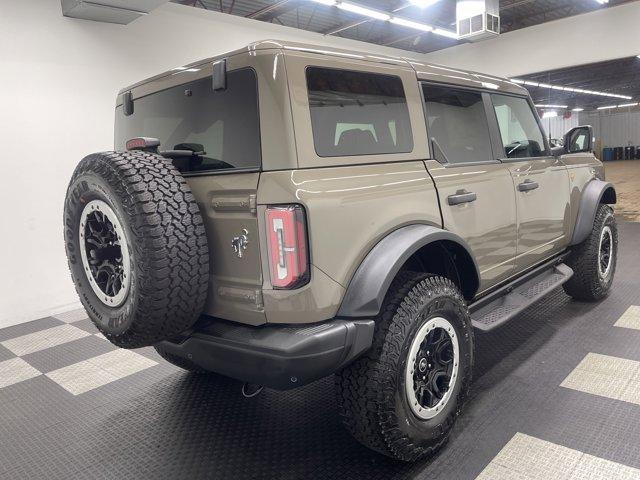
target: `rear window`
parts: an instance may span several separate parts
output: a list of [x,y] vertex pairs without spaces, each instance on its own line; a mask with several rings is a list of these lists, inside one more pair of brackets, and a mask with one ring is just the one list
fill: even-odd
[[123,150],[128,139],[141,136],[157,138],[161,141],[160,151],[174,150],[179,151],[168,154],[181,171],[191,172],[233,169],[257,168],[261,165],[257,83],[255,73],[249,68],[229,72],[227,78],[227,90],[213,92],[211,76],[151,94],[134,101],[134,114],[125,116],[121,105],[116,110],[115,137],[115,148]]
[[367,155],[377,154],[407,153],[414,149],[407,103],[401,79],[395,76],[313,67],[308,67],[306,71],[311,118],[315,149],[317,154],[322,157]]

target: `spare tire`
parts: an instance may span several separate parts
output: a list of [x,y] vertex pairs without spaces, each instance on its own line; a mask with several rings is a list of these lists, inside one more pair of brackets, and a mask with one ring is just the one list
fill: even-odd
[[203,310],[208,290],[209,257],[206,233],[198,206],[186,181],[170,161],[157,154],[141,151],[97,153],[87,156],[78,165],[69,184],[64,205],[64,234],[67,259],[76,290],[90,318],[107,339],[119,347],[134,348],[151,345],[174,337],[193,325]]

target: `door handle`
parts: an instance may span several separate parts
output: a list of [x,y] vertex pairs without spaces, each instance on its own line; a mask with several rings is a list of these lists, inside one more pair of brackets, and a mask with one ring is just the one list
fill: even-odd
[[448,205],[456,205],[460,204],[473,202],[477,199],[477,195],[472,192],[468,192],[464,190],[458,190],[455,194],[447,196]]
[[528,179],[523,182],[519,184],[518,184],[517,188],[519,191],[524,192],[530,191],[538,188],[539,184],[536,182],[529,179]]

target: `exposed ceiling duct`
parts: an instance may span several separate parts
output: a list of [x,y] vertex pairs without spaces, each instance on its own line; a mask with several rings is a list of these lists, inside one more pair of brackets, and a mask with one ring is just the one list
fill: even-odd
[[64,16],[74,18],[125,25],[148,13],[159,6],[169,1],[167,0],[105,0],[93,1],[71,0],[61,0],[62,12]]
[[456,21],[458,37],[464,39],[471,41],[478,41],[497,36],[500,32],[500,11],[499,0],[457,0],[456,5]]

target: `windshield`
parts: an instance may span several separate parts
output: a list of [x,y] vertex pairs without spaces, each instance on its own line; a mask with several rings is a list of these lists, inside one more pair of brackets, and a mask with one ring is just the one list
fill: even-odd
[[250,68],[228,72],[226,90],[213,92],[211,76],[157,92],[135,100],[133,114],[125,117],[122,106],[116,108],[115,139],[115,148],[124,151],[126,140],[136,137],[151,137],[160,139],[160,151],[178,150],[167,154],[181,171],[191,172],[227,169],[256,168],[260,166],[260,143],[257,84],[255,73]]

